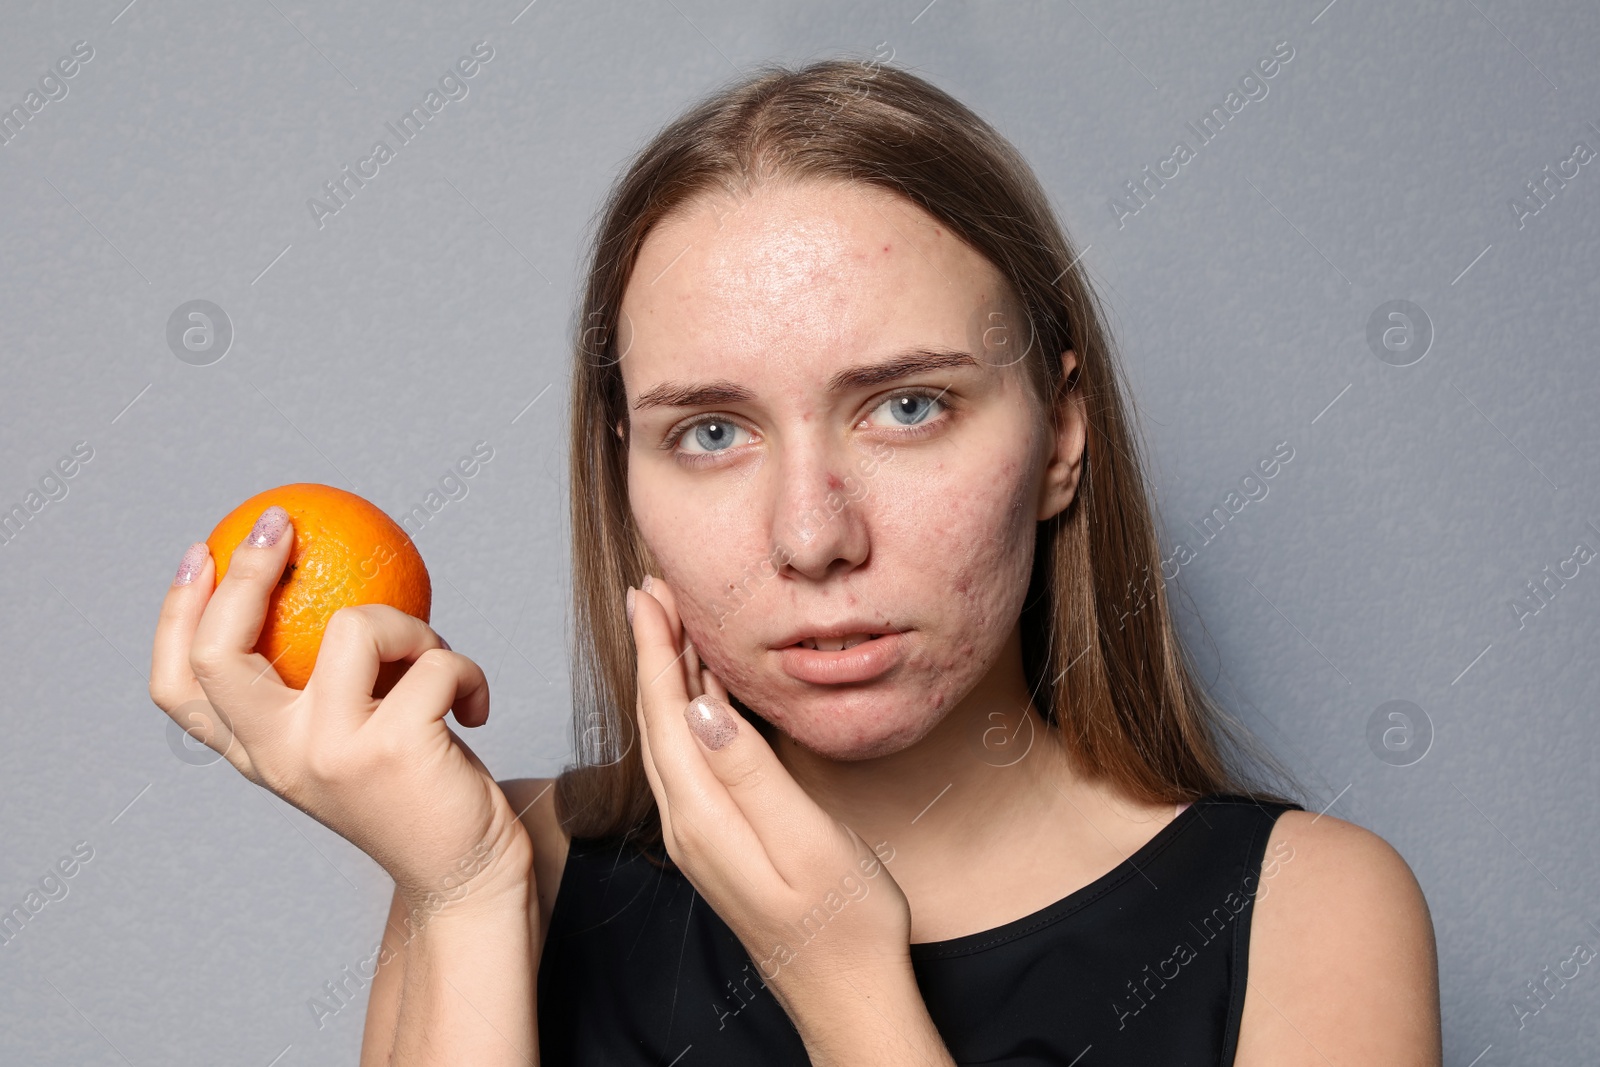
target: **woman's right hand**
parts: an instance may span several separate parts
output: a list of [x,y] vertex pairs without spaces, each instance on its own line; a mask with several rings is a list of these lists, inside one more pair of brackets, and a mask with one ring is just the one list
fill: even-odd
[[[490,712],[487,679],[476,662],[448,649],[427,623],[386,605],[345,606],[330,617],[310,680],[302,692],[287,687],[265,657],[255,652],[271,595],[288,558],[295,532],[281,508],[271,508],[231,557],[226,576],[216,584],[214,561],[205,553],[189,581],[180,585],[185,567],[165,596],[155,636],[149,689],[154,702],[181,726],[226,758],[240,772],[354,843],[383,867],[412,905],[437,908],[449,900],[531,892],[531,844],[525,829],[485,765],[443,722],[452,707],[460,726],[482,726]],[[405,673],[381,699],[372,695],[382,662],[407,661]]]

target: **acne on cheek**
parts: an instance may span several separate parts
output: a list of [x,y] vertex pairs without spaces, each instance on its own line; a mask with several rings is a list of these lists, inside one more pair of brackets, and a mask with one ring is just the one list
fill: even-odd
[[[758,617],[775,623],[760,603],[749,603],[726,619],[718,598],[695,598],[688,591],[702,587],[720,590],[727,576],[702,573],[706,561],[659,561],[665,577],[678,595],[680,618],[703,663],[747,706],[806,746],[844,753],[867,747],[914,741],[948,712],[950,706],[979,682],[1007,638],[1024,599],[1032,562],[1032,469],[1022,474],[1025,464],[1015,456],[985,470],[927,472],[943,483],[931,491],[945,501],[928,520],[929,487],[883,485],[885,508],[875,512],[874,543],[882,546],[878,558],[890,571],[904,570],[903,580],[886,581],[884,587],[916,590],[914,598],[883,605],[914,624],[921,618],[938,627],[938,642],[930,643],[928,633],[912,633],[908,639],[916,642],[898,688],[907,702],[903,707],[876,706],[870,716],[831,717],[820,703],[786,708],[793,695],[785,678],[763,650],[748,652],[750,629]],[[912,502],[903,507],[891,505],[896,499]]]
[[685,636],[693,643],[698,659],[729,686],[742,670],[738,660],[729,656],[725,642],[741,628],[735,617],[730,616],[722,629],[718,628],[718,615],[714,612],[708,613],[696,602],[689,600],[680,590],[680,586],[672,586],[679,597],[679,613]]
[[[711,671],[730,693],[751,709],[775,725],[782,726],[780,695],[767,688],[774,683],[759,672],[766,652],[758,650],[753,657],[745,655],[739,643],[741,633],[749,636],[746,628],[755,617],[758,605],[747,606],[748,619],[733,616],[726,620],[722,630],[717,627],[718,616],[715,611],[706,612],[699,603],[686,598],[680,601],[680,615],[686,636],[692,642],[702,665]],[[776,663],[766,665],[769,670],[777,670]]]
[[[999,490],[956,509],[942,539],[969,546],[968,550],[946,577],[949,590],[962,601],[960,610],[951,614],[961,620],[960,640],[948,650],[948,661],[936,664],[941,671],[956,671],[996,654],[1010,633],[1012,620],[1019,616],[1032,569],[1034,528],[1026,508],[1032,483],[1015,481],[1020,464],[1008,462],[992,484]],[[947,558],[931,551],[924,559]]]

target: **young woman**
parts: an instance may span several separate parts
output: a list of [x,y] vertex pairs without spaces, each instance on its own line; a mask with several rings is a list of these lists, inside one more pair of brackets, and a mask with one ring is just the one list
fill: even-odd
[[[576,341],[571,418],[577,764],[555,780],[496,781],[443,720],[476,727],[489,713],[484,673],[420,622],[384,607],[345,609],[331,620],[313,678],[302,693],[278,685],[252,647],[293,536],[272,509],[216,588],[203,549],[168,593],[155,644],[151,694],[173,716],[197,709],[234,766],[363,847],[397,882],[367,1017],[362,1063],[583,1064],[1437,1064],[1441,1061],[1434,937],[1424,898],[1403,859],[1373,833],[1252,786],[1239,765],[1251,746],[1198,685],[1170,615],[1159,544],[1111,345],[1093,294],[1033,174],[1013,148],[975,114],[922,79],[884,64],[834,60],[793,71],[773,67],[708,99],[661,133],[623,175],[601,214]],[[388,694],[372,693],[380,661],[411,664]]]

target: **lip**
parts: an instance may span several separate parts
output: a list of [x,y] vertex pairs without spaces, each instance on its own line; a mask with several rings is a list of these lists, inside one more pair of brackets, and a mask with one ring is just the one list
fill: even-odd
[[882,634],[890,628],[885,619],[844,620],[811,628],[798,628],[770,647],[780,651],[807,638],[838,638],[856,634]]
[[[783,671],[797,680],[822,685],[860,683],[876,679],[900,664],[905,652],[905,636],[898,632],[890,632],[872,640],[865,641],[851,648],[834,651],[814,650],[794,645],[777,649]],[[853,632],[872,632],[864,628]]]

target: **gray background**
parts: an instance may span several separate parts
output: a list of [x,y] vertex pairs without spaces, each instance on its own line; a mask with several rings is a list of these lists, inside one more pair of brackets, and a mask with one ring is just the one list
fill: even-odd
[[[405,512],[481,439],[495,457],[416,537],[435,579],[434,626],[491,675],[496,712],[470,740],[498,777],[554,774],[568,754],[565,420],[569,326],[588,219],[623,161],[690,100],[761,61],[889,52],[996,123],[1035,166],[1111,309],[1147,435],[1168,550],[1282,440],[1295,457],[1178,576],[1190,634],[1220,695],[1306,782],[1309,806],[1373,828],[1403,852],[1425,887],[1439,938],[1447,1064],[1594,1063],[1600,1021],[1600,961],[1590,964],[1519,1030],[1511,999],[1581,942],[1600,949],[1594,837],[1599,566],[1591,563],[1521,626],[1511,603],[1541,570],[1600,543],[1594,353],[1600,160],[1589,164],[1521,227],[1510,202],[1581,141],[1600,150],[1600,12],[1581,2],[1108,3],[742,4],[696,0],[638,3],[310,4],[303,1],[12,3],[0,29],[0,106],[9,109],[80,39],[95,56],[0,154],[0,503],[9,509],[81,439],[95,456],[0,554],[6,744],[0,748],[0,905],[9,910],[80,840],[95,856],[0,954],[0,1060],[10,1063],[355,1063],[366,995],[319,1026],[307,1002],[375,947],[391,883],[370,858],[220,763],[196,767],[178,757],[145,688],[155,611],[183,549],[246,495],[289,481],[328,481]],[[305,205],[479,40],[496,56],[343,211],[318,228]],[[1125,182],[1155,163],[1280,40],[1296,54],[1223,132],[1120,227],[1110,204]],[[164,336],[169,315],[194,298],[221,305],[237,332],[226,358],[201,368],[176,359]],[[1421,305],[1436,335],[1421,361],[1393,367],[1367,341],[1373,312],[1401,298]],[[1395,767],[1368,742],[1368,720],[1388,700],[1412,701],[1432,726],[1425,758]]]

